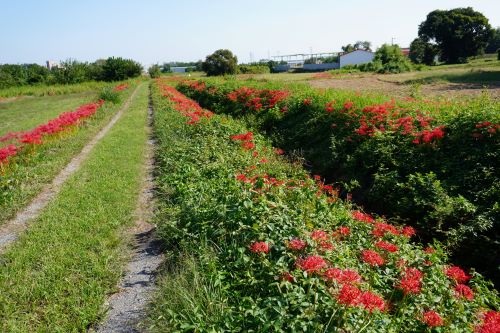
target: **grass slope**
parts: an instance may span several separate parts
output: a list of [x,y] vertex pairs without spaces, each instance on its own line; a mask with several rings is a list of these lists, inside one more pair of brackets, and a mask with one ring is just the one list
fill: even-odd
[[69,179],[58,196],[42,213],[14,246],[3,256],[0,271],[0,332],[83,332],[102,315],[101,308],[106,295],[113,291],[120,274],[124,258],[124,243],[119,231],[131,221],[140,187],[140,178],[146,143],[147,84],[143,84],[128,109],[108,134],[94,149],[80,170]]

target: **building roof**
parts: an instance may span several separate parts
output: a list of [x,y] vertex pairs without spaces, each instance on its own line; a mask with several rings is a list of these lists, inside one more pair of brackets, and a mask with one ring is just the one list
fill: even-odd
[[359,49],[355,50],[341,54],[340,53],[340,57],[347,55],[351,53],[360,51],[369,53],[374,54],[374,52],[362,49]]

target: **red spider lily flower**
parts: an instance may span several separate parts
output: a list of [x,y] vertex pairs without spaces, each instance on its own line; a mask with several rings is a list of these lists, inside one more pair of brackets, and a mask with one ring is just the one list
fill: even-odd
[[235,176],[236,180],[246,182],[247,180],[247,178],[245,174],[238,174]]
[[435,253],[435,249],[434,249],[431,247],[426,247],[424,250],[424,252],[428,254],[432,254]]
[[457,283],[459,284],[463,284],[467,283],[471,276],[467,275],[460,267],[456,266],[448,267],[445,271],[446,275]]
[[430,327],[435,327],[442,326],[443,324],[443,320],[440,316],[439,314],[434,311],[430,310],[423,313],[421,320],[423,322],[429,326]]
[[0,149],[0,164],[6,162],[8,158],[16,155],[17,153],[18,148],[14,145],[9,145],[5,147]]
[[354,286],[349,284],[344,284],[346,285],[343,285],[337,297],[338,300],[340,304],[351,306],[357,305],[359,302],[359,297],[361,296],[362,292],[358,288]]
[[325,111],[329,113],[330,113],[334,111],[334,107],[333,107],[335,103],[335,101],[331,101],[327,103],[326,102]]
[[356,284],[361,282],[361,277],[356,271],[348,269],[343,270],[336,268],[330,268],[325,271],[323,275],[326,280],[329,281],[336,281],[340,284]]
[[417,294],[421,292],[423,273],[415,268],[406,268],[404,272],[401,280],[398,287],[403,290],[405,295],[410,294]]
[[303,100],[303,104],[304,106],[308,106],[311,105],[311,99],[306,98],[306,99]]
[[373,231],[372,230],[372,235],[376,236],[377,237],[382,237],[386,234],[389,233],[395,235],[399,235],[400,233],[396,227],[392,225],[384,223],[375,223],[375,227]]
[[378,310],[382,312],[386,309],[386,305],[384,300],[379,296],[369,291],[366,291],[361,294],[359,298],[359,304],[361,305],[367,310],[371,313],[375,310]]
[[348,227],[342,226],[340,227],[332,233],[332,236],[335,237],[341,237],[348,236],[350,233],[350,228]]
[[344,109],[347,110],[351,109],[354,104],[352,101],[346,101],[348,102],[344,103]]
[[251,252],[256,253],[268,253],[269,251],[269,247],[268,243],[264,242],[253,242],[249,247]]
[[468,300],[473,300],[474,296],[474,294],[471,288],[463,284],[458,284],[455,288],[455,295],[457,298],[461,298],[462,297]]
[[280,280],[285,281],[289,281],[287,282],[293,283],[295,280],[293,276],[288,272],[283,272],[280,277]]
[[366,214],[360,211],[357,210],[352,212],[352,218],[359,221],[369,223],[373,223],[374,221],[373,217],[372,217],[368,214]]
[[328,233],[322,230],[313,230],[315,231],[311,232],[310,236],[313,240],[317,241],[322,240],[327,240],[328,238]]
[[375,247],[385,250],[389,252],[394,252],[398,251],[399,247],[395,245],[384,241],[377,241],[379,242],[375,243]]
[[304,241],[300,239],[291,239],[287,244],[287,248],[292,250],[299,251],[304,249],[307,245],[308,244]]
[[491,311],[487,311],[483,316],[483,320],[482,324],[476,327],[475,332],[478,333],[496,333],[500,332],[500,312]]
[[253,157],[257,157],[259,153],[256,151],[255,150],[252,154]]
[[285,153],[284,150],[277,148],[275,149],[274,150],[275,154],[279,155],[283,155]]
[[296,264],[297,267],[309,273],[317,273],[321,271],[327,267],[327,262],[320,256],[316,255],[312,255],[303,259],[301,258],[297,259]]
[[242,147],[247,150],[251,150],[255,148],[255,144],[252,142],[249,141],[242,143]]
[[264,158],[263,157],[260,161],[259,159],[259,163],[264,164],[269,162],[270,161]]
[[410,238],[416,234],[416,232],[414,228],[409,226],[405,226],[400,233],[406,237]]
[[371,250],[363,250],[362,253],[362,260],[372,266],[379,266],[384,264],[385,262],[383,258],[375,251]]
[[334,250],[334,245],[330,242],[322,240],[322,241],[319,242],[318,247],[320,250],[325,251],[330,251]]
[[129,86],[129,84],[123,84],[121,85],[115,86],[113,89],[113,91],[117,92],[122,91],[128,88]]
[[253,132],[249,132],[243,134],[233,135],[231,137],[232,140],[237,141],[249,141],[253,140]]

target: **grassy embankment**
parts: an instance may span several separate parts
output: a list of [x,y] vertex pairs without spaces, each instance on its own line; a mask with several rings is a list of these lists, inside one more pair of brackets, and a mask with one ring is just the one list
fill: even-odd
[[148,89],[146,84],[142,84],[130,107],[102,141],[98,143],[82,166],[63,186],[59,194],[30,226],[27,232],[3,255],[0,270],[0,331],[9,332],[83,332],[100,318],[105,297],[114,290],[125,260],[125,241],[121,231],[130,224],[140,188],[147,136],[146,126]]

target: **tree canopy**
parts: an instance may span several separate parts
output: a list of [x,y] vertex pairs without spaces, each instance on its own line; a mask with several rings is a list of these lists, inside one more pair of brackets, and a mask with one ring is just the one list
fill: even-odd
[[202,69],[206,72],[208,76],[212,76],[230,74],[235,74],[237,70],[237,58],[230,50],[224,49],[219,49],[212,54],[207,56],[205,61],[202,64]]
[[465,8],[457,8],[449,10],[435,10],[428,14],[426,20],[420,24],[418,33],[420,39],[426,43],[436,44],[440,52],[440,57],[444,62],[451,63],[462,63],[467,61],[467,57],[478,55],[482,52],[489,40],[492,34],[492,30],[487,18],[482,13],[475,11],[470,7]]

